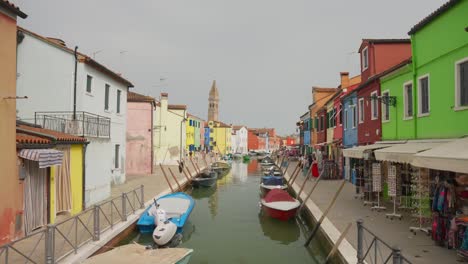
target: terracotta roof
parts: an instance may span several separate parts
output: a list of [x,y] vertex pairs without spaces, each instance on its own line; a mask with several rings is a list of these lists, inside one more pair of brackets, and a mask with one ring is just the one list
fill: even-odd
[[46,138],[51,143],[86,143],[87,139],[83,137],[76,136],[43,128],[19,124],[17,127],[17,133],[30,135],[35,137]]
[[187,108],[187,106],[185,105],[173,105],[169,104],[168,107],[168,109],[177,110],[186,110]]
[[127,95],[127,102],[148,102],[154,104],[152,105],[156,105],[156,101],[155,98],[151,97],[152,96],[147,96],[133,92],[131,92],[129,91]]
[[220,121],[214,121],[219,124],[219,127],[231,128],[232,126],[227,124]]
[[242,127],[246,127],[242,125],[235,125],[232,127],[234,131],[240,130]]
[[26,134],[22,133],[16,133],[16,143],[23,144],[50,144],[51,142],[51,140],[50,140],[36,136]]
[[411,43],[411,40],[409,39],[362,39],[362,41],[358,51],[360,52],[363,49],[364,43],[381,44],[404,44]]
[[[129,87],[134,87],[134,85],[129,81],[121,76],[121,74],[116,73],[105,66],[96,61],[90,57],[80,52],[77,52],[79,61],[87,64],[117,81]],[[51,38],[44,37],[38,34],[18,26],[17,30],[32,36],[36,38],[52,45],[53,46],[63,50],[69,53],[74,54],[74,50],[69,48],[55,40]]]
[[24,19],[25,18],[27,17],[27,14],[26,14],[20,10],[20,8],[7,0],[0,0],[0,7],[2,7],[20,17]]
[[463,2],[459,0],[450,0],[444,4],[436,10],[430,14],[414,26],[411,29],[407,34],[411,35],[415,33],[437,18],[439,16],[457,4]]
[[313,88],[312,86],[312,91],[315,92],[313,91],[320,92],[336,92],[336,88],[326,88],[314,86]]
[[188,117],[192,117],[190,118],[196,119],[200,121],[203,121],[204,123],[205,120],[194,115],[188,113],[187,116]]

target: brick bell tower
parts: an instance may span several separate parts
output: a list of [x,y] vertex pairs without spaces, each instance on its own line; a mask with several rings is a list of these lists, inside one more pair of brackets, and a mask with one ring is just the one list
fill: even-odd
[[209,97],[208,102],[209,100],[208,115],[208,121],[218,121],[219,107],[219,95],[218,90],[216,84],[216,80],[214,80],[212,84],[212,85],[211,89],[209,93]]

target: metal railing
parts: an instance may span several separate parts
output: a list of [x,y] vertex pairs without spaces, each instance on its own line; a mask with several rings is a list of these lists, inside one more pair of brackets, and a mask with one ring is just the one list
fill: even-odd
[[35,124],[47,129],[49,129],[78,136],[104,138],[110,138],[110,133],[111,119],[109,118],[86,112],[82,111],[76,112],[75,117],[73,116],[73,112],[69,111],[61,111],[57,112],[35,112]]
[[139,209],[144,208],[144,185],[118,196],[93,206],[72,217],[54,224],[51,224],[20,239],[0,247],[0,263],[43,263],[50,264],[59,262],[71,254],[76,254],[78,250],[85,245],[94,241],[99,241],[102,233],[110,229],[113,229],[116,224],[127,221],[127,217]]
[[384,264],[388,263],[397,264],[404,264],[402,263],[413,264],[408,259],[403,256],[400,248],[396,246],[391,246],[384,241],[364,226],[363,220],[357,220],[357,264],[362,264],[366,263],[375,264],[383,263]]

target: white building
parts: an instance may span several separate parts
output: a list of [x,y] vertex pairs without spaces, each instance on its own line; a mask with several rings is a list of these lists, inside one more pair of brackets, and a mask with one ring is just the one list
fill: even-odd
[[164,164],[162,165],[177,165],[177,162],[185,158],[186,150],[186,127],[185,123],[187,116],[187,109],[186,105],[172,105],[168,104],[168,93],[161,93],[160,101],[156,107],[155,114],[153,115],[154,135],[153,139],[154,149],[154,165]]
[[126,105],[128,88],[133,86],[130,82],[89,57],[70,48],[66,47],[63,41],[56,39],[46,38],[24,29],[18,28],[19,39],[18,43],[17,68],[17,94],[28,98],[17,102],[17,115],[19,119],[29,122],[33,122],[46,128],[81,136],[86,137],[90,143],[87,148],[84,162],[85,170],[85,205],[88,206],[108,198],[111,193],[111,184],[119,184],[125,182],[126,116]]
[[248,154],[248,131],[247,127],[243,126],[233,126],[233,133],[235,133],[235,136],[233,137],[232,144],[233,144],[232,148],[234,153]]

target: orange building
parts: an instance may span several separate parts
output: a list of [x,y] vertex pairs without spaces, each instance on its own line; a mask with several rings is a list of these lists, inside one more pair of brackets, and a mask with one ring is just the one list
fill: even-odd
[[0,154],[0,167],[4,173],[0,174],[0,181],[2,185],[2,190],[0,193],[0,245],[12,240],[19,236],[21,220],[23,204],[20,196],[14,194],[19,192],[23,188],[18,183],[17,175],[18,169],[16,163],[16,58],[17,36],[17,17],[25,18],[28,16],[21,11],[18,7],[5,0],[0,0],[0,34],[1,38],[0,45],[0,142],[1,149]]
[[324,107],[325,103],[337,92],[337,88],[328,88],[316,87],[312,87],[312,93],[313,103],[309,107],[310,117],[312,121],[311,138],[310,147],[314,147],[317,143],[317,136],[318,116],[317,114],[320,109]]

